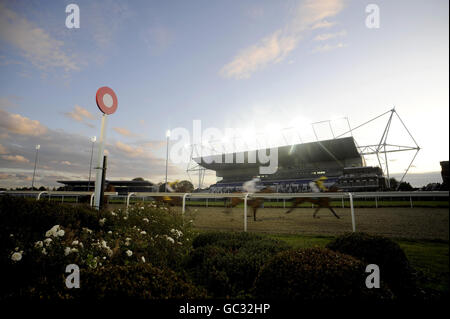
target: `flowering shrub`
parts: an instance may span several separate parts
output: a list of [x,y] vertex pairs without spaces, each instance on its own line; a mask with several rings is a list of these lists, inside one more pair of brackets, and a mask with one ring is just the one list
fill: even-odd
[[[71,263],[79,266],[81,274],[103,274],[107,271],[115,272],[113,267],[132,267],[130,271],[138,265],[148,265],[163,269],[170,269],[181,272],[183,260],[190,250],[193,234],[188,224],[184,225],[181,216],[165,207],[159,207],[153,204],[131,206],[129,210],[105,211],[95,211],[87,207],[56,204],[43,201],[32,201],[14,198],[2,197],[0,201],[0,265],[8,275],[0,290],[0,297],[12,297],[67,298],[67,291],[75,292],[65,288],[65,267]],[[152,299],[159,296],[155,293],[151,293]],[[77,294],[82,293],[84,289],[78,289]],[[103,281],[99,280],[97,285],[103,285]],[[101,290],[106,288],[96,287]]]

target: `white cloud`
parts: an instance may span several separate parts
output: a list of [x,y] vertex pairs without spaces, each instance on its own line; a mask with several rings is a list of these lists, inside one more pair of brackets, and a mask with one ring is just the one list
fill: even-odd
[[325,33],[317,35],[314,39],[316,41],[325,41],[331,39],[333,39],[339,37],[343,37],[347,34],[345,30],[342,30],[342,31],[334,33]]
[[232,78],[239,79],[248,78],[255,72],[266,67],[267,65],[277,63],[283,60],[289,53],[295,49],[306,32],[316,28],[330,26],[330,22],[325,19],[333,17],[339,13],[343,8],[343,4],[342,0],[307,0],[300,4],[293,18],[285,27],[280,29],[265,37],[256,44],[240,51],[233,59],[220,70],[220,75],[227,78]]
[[21,163],[27,163],[30,161],[23,156],[19,155],[2,155],[1,158],[5,160],[10,161]]
[[76,121],[84,124],[92,128],[95,126],[87,121],[90,120],[94,120],[95,116],[86,109],[76,104],[73,111],[64,113],[67,116],[72,119]]
[[36,67],[42,70],[46,70],[50,68],[62,68],[66,71],[78,70],[79,68],[73,57],[68,56],[63,50],[64,43],[51,37],[45,30],[36,26],[25,18],[21,17],[11,10],[5,7],[3,3],[0,3],[0,39],[20,50],[20,53]]
[[36,136],[42,135],[47,132],[47,128],[38,121],[29,119],[18,114],[13,114],[0,109],[0,130],[7,131],[4,133],[13,133],[21,135]]
[[325,52],[330,51],[335,49],[344,48],[346,45],[343,43],[339,43],[335,44],[327,44],[315,47],[313,51],[314,53],[321,52]]

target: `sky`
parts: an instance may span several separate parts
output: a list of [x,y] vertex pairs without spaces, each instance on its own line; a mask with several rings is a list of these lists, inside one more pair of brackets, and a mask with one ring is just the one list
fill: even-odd
[[[31,186],[36,153],[35,146],[39,144],[35,186],[57,186],[57,180],[88,179],[93,136],[97,137],[93,158],[95,167],[102,115],[95,102],[96,90],[104,85],[112,88],[118,97],[118,110],[107,119],[105,152],[108,156],[108,179],[127,179],[142,177],[156,183],[164,181],[166,160],[166,131],[181,128],[192,134],[194,121],[200,119],[202,129],[213,128],[223,133],[229,128],[242,132],[232,137],[244,142],[244,147],[255,148],[262,139],[276,145],[332,138],[394,108],[412,135],[413,141],[396,116],[391,126],[388,143],[421,147],[409,172],[413,175],[440,171],[440,161],[449,159],[449,6],[447,0],[415,1],[306,0],[274,1],[249,0],[233,1],[218,0],[162,1],[0,1],[0,187]],[[390,113],[353,132],[358,145],[378,144]],[[389,153],[390,172],[402,176],[415,152]],[[187,164],[169,159],[168,180],[197,178],[186,173]],[[79,6],[79,28],[68,28],[66,8],[71,2]],[[373,25],[374,10],[367,10],[369,3],[378,7],[378,24]],[[439,174],[432,173],[430,179],[420,182],[440,182]],[[206,184],[215,182],[214,173],[207,172]],[[170,149],[180,141],[171,136]],[[367,164],[376,165],[377,161],[368,156]],[[192,141],[181,141],[188,150]]]

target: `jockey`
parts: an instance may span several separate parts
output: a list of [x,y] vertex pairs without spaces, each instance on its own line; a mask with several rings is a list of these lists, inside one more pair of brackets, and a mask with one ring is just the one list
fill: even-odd
[[[174,182],[168,182],[166,188],[167,186],[167,191],[173,193],[171,192],[175,192],[175,189],[173,187],[177,188],[176,187],[179,181],[177,180]],[[172,198],[168,196],[163,196],[163,199],[168,201],[172,200]]]
[[260,180],[259,178],[253,178],[253,179],[244,183],[243,186],[242,185],[244,191],[248,193],[255,193],[258,191],[257,187],[257,183],[261,181]]
[[323,191],[324,192],[328,190],[324,185],[324,181],[328,179],[324,176],[321,176],[321,177],[317,179],[310,182],[309,185],[313,193],[314,192],[319,192]]

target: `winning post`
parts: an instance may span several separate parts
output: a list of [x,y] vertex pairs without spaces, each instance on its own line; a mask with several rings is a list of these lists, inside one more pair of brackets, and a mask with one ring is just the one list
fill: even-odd
[[106,137],[105,132],[107,121],[107,116],[114,113],[117,109],[118,104],[117,97],[113,90],[108,87],[102,87],[97,90],[96,97],[96,102],[98,107],[102,113],[101,131],[99,143],[97,163],[97,168],[95,186],[94,205],[95,209],[100,210],[101,196],[102,176],[104,171],[103,168],[104,146]]

